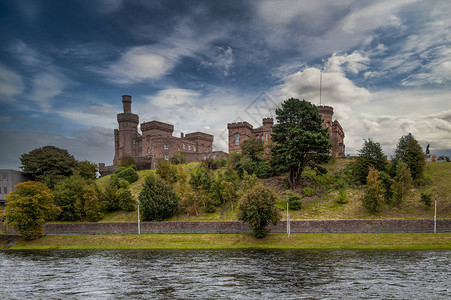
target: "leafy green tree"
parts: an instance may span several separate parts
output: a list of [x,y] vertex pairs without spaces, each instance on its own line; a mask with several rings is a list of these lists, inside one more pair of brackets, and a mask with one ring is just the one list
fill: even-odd
[[86,180],[91,181],[95,179],[96,178],[96,174],[98,170],[96,164],[86,160],[84,161],[79,162],[78,171],[81,177],[85,179]]
[[241,153],[251,158],[252,161],[257,161],[261,160],[264,149],[264,144],[262,140],[254,137],[252,138],[247,140],[242,143],[241,148]]
[[372,166],[377,170],[381,172],[386,170],[386,160],[382,151],[382,149],[379,143],[375,142],[371,139],[367,139],[369,140],[364,140],[364,146],[359,151],[358,149],[359,155],[353,164],[352,168],[354,175],[358,181],[362,184],[366,184],[366,179],[368,175],[369,171],[369,167]]
[[276,225],[280,218],[278,210],[276,206],[276,196],[272,190],[261,185],[257,185],[250,190],[243,198],[240,203],[238,209],[238,219],[248,224],[248,226],[252,229],[254,237],[262,238],[268,235],[269,231],[267,226],[270,222],[275,225]]
[[130,184],[137,181],[139,179],[139,175],[137,174],[136,170],[131,167],[120,167],[115,171],[114,175],[121,179],[125,180]]
[[417,180],[422,178],[425,165],[425,158],[421,147],[418,142],[410,132],[408,135],[402,136],[398,142],[397,147],[395,151],[395,156],[392,162],[392,176],[396,174],[397,170],[397,166],[399,162],[406,162],[407,166],[410,171],[413,180]]
[[380,173],[381,184],[384,189],[385,189],[384,196],[386,203],[389,204],[392,202],[394,193],[392,188],[393,180],[389,174],[383,171],[381,172]]
[[58,148],[53,146],[46,146],[44,147],[35,149],[26,154],[22,154],[20,158],[22,173],[30,179],[44,183],[52,190],[59,180],[71,176],[78,166],[78,164],[74,157],[67,152],[67,150]]
[[176,194],[174,188],[160,177],[152,174],[147,176],[144,183],[141,191],[139,195],[140,209],[142,220],[155,221],[161,221],[174,215],[178,209],[179,203],[179,199]]
[[412,183],[412,178],[409,170],[406,163],[401,161],[397,165],[396,172],[396,176],[394,177],[392,187],[394,192],[394,196],[396,203],[402,207],[405,198],[408,194],[410,190]]
[[127,211],[134,211],[136,208],[137,203],[130,190],[128,189],[127,189],[122,188],[118,189],[117,194],[116,196],[119,202],[120,208],[121,209]]
[[288,198],[289,209],[292,210],[300,210],[302,207],[302,200],[299,194],[293,192],[289,192],[289,191],[285,193],[285,197]]
[[379,171],[372,166],[370,166],[369,171],[366,182],[367,182],[365,193],[362,199],[364,207],[371,212],[379,212],[382,207],[382,203],[384,190],[381,185],[381,182],[379,178]]
[[85,198],[84,200],[85,189],[87,185],[85,181],[82,177],[77,174],[64,179],[57,185],[53,192],[55,196],[55,204],[60,207],[62,211],[59,218],[64,221],[71,221],[82,220],[85,216],[84,212]]
[[271,150],[272,154],[272,165],[276,171],[289,171],[289,176],[288,181],[291,189],[295,188],[305,167],[310,166],[317,170],[319,164],[327,163],[330,158],[329,153],[331,146],[329,139],[329,134],[327,129],[322,128],[322,118],[318,112],[316,106],[304,100],[290,98],[283,103],[281,108],[276,109],[278,124],[273,126],[272,141],[276,143]]
[[103,214],[101,210],[102,208],[98,194],[95,188],[93,187],[87,187],[83,196],[85,201],[84,202],[84,213],[86,217],[87,220],[91,222],[96,222],[102,219],[103,218]]
[[42,226],[46,221],[54,219],[61,211],[54,203],[54,197],[50,189],[42,183],[38,182],[29,181],[15,185],[15,191],[7,195],[8,200],[4,214],[6,222],[19,232],[27,240],[31,240],[40,238],[43,235],[44,231]]

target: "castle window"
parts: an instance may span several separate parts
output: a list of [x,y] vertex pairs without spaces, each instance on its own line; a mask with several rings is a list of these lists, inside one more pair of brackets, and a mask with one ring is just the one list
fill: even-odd
[[180,146],[178,146],[177,149],[177,151],[180,151]]
[[133,152],[136,157],[136,150],[133,151]]
[[165,160],[168,160],[168,155],[165,155]]
[[235,136],[235,145],[239,145],[240,144],[239,141],[239,133],[236,133]]
[[182,144],[182,147],[184,151],[185,149],[185,144]]
[[168,149],[168,145],[166,143],[164,146],[164,149]]
[[191,150],[191,145],[188,145],[188,150]]
[[193,149],[196,153],[196,146],[193,146]]
[[150,147],[147,148],[147,153],[150,153]]

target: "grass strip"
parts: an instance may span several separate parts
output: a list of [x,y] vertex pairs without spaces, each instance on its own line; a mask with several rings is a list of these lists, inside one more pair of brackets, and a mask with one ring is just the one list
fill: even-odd
[[81,235],[47,236],[35,241],[25,241],[21,239],[9,249],[14,250],[78,249],[366,249],[409,250],[429,250],[442,249],[451,250],[451,233],[344,233],[340,234],[320,233],[309,233],[307,234],[291,234],[288,238],[287,234],[272,234],[263,239],[257,239],[248,234],[163,234],[141,235]]

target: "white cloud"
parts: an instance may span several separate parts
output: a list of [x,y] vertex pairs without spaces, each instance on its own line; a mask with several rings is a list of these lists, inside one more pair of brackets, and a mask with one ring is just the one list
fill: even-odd
[[50,59],[39,53],[34,49],[27,44],[20,40],[17,40],[8,46],[8,51],[22,63],[28,66],[35,66],[45,64],[50,64]]
[[214,67],[218,68],[222,70],[224,76],[226,77],[229,75],[234,62],[234,60],[233,51],[231,47],[223,48],[225,47],[216,47],[216,52],[215,56],[211,58],[207,61],[202,61],[201,64],[206,67]]
[[42,108],[47,109],[51,107],[51,99],[55,96],[59,95],[67,85],[66,81],[63,75],[58,74],[46,73],[40,73],[33,76],[32,82],[33,86],[32,91],[28,98],[34,101],[37,101]]
[[355,51],[349,55],[345,53],[341,55],[334,53],[332,55],[327,61],[324,67],[325,72],[339,72],[343,73],[344,71],[349,72],[356,74],[368,68],[368,64],[370,60],[363,52]]
[[0,63],[0,101],[5,101],[9,102],[13,101],[13,97],[19,95],[23,92],[24,88],[24,84],[21,76]]

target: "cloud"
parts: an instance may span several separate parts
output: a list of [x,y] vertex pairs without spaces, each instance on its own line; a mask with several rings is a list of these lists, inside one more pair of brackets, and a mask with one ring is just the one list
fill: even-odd
[[112,13],[117,11],[121,8],[123,1],[124,0],[97,0],[97,4],[98,10],[102,13]]
[[207,67],[214,67],[222,70],[223,71],[223,75],[226,77],[230,75],[230,71],[234,63],[234,60],[233,51],[231,47],[223,48],[225,47],[216,47],[216,52],[215,56],[208,61],[203,61],[202,60],[201,65]]
[[34,49],[27,44],[20,40],[17,40],[10,45],[9,44],[8,50],[15,58],[25,65],[30,66],[35,66],[45,64],[49,64],[51,59],[39,53]]
[[0,130],[0,135],[6,140],[11,141],[7,143],[0,143],[0,151],[2,154],[0,157],[0,167],[7,168],[18,169],[20,165],[20,159],[21,154],[27,153],[34,149],[48,145],[52,145],[63,149],[67,149],[70,154],[74,155],[77,160],[88,160],[96,163],[104,162],[111,165],[114,154],[114,147],[113,130],[99,127],[93,127],[86,130],[75,131],[73,136],[65,136],[60,134],[47,132],[38,132],[8,131]]
[[0,63],[0,101],[9,102],[13,101],[14,97],[23,93],[24,89],[24,84],[21,76]]
[[47,73],[40,73],[33,76],[32,81],[32,85],[33,85],[31,94],[28,95],[28,99],[38,102],[40,106],[44,109],[48,109],[52,106],[51,101],[52,98],[58,95],[63,91],[67,84],[64,76],[60,74],[54,74],[45,72]]
[[370,60],[363,52],[359,51],[355,51],[349,55],[345,53],[341,55],[334,53],[332,55],[327,61],[324,67],[325,72],[338,72],[342,73],[346,71],[351,73],[356,74],[368,68],[368,64]]

